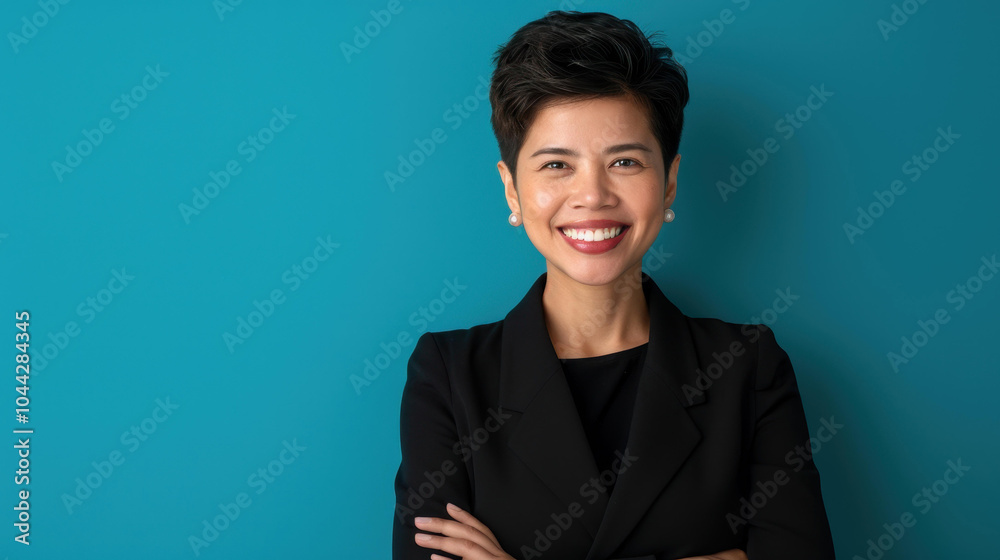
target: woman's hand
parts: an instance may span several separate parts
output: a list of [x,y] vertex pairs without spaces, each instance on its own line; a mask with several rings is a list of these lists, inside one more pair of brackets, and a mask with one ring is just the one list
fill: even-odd
[[[502,549],[490,529],[469,513],[448,502],[447,507],[450,514],[456,521],[433,517],[425,518],[419,517],[415,519],[415,523],[421,530],[439,533],[445,536],[416,533],[415,540],[418,545],[428,548],[433,548],[459,556],[464,560],[516,560]],[[748,560],[746,553],[739,549],[732,549],[706,556],[690,557],[679,560]],[[433,553],[429,556],[434,560],[448,560],[444,557]]]
[[[447,504],[449,513],[456,521],[440,518],[416,518],[415,523],[421,530],[444,534],[444,536],[416,533],[415,542],[420,546],[436,549],[459,556],[464,560],[516,560],[502,549],[491,530],[469,513],[450,503]],[[431,558],[435,560],[449,560],[440,555],[431,553]],[[724,560],[730,560],[726,556]]]
[[749,560],[746,554],[743,550],[737,549],[732,549],[725,551],[706,556],[692,557],[681,559],[679,560]]

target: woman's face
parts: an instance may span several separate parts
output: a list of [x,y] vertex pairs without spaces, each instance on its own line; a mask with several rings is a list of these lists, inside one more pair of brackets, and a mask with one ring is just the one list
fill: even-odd
[[666,171],[659,144],[650,127],[645,111],[627,97],[603,97],[584,101],[565,101],[548,105],[538,111],[518,155],[516,189],[508,168],[502,160],[498,165],[511,211],[518,214],[533,245],[545,257],[550,274],[558,271],[578,282],[589,285],[607,285],[640,265],[642,257],[655,240],[663,223],[664,212],[674,200],[679,154]]

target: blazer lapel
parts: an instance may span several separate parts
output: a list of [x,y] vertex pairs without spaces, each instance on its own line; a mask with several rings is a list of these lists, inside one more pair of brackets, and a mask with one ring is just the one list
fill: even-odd
[[603,512],[608,502],[607,494],[602,493],[595,504],[586,503],[580,493],[580,487],[586,481],[600,475],[559,360],[552,345],[544,319],[542,297],[547,273],[543,273],[516,307],[510,311],[504,320],[501,349],[499,405],[504,411],[511,410],[522,412],[521,417],[509,439],[509,446],[521,459],[567,507],[573,502],[585,504],[584,511],[579,521],[593,538],[597,535]]
[[650,314],[650,334],[646,357],[640,378],[626,447],[635,460],[618,478],[587,560],[608,558],[624,541],[694,450],[701,439],[701,434],[685,408],[705,402],[704,393],[688,398],[682,389],[684,385],[695,386],[698,362],[693,341],[686,318],[681,311],[666,298],[648,275],[642,273],[643,287]]
[[642,285],[650,315],[649,345],[639,383],[626,449],[634,459],[618,476],[612,494],[600,493],[597,503],[591,504],[579,493],[582,483],[600,475],[558,358],[551,343],[544,319],[542,298],[547,273],[542,274],[517,306],[510,311],[504,321],[501,349],[499,404],[502,409],[522,412],[521,418],[510,437],[509,446],[567,507],[574,501],[582,505],[583,515],[578,519],[594,539],[587,560],[606,558],[621,544],[683,464],[702,437],[684,407],[704,403],[704,396],[688,399],[681,388],[685,385],[694,386],[698,364],[692,337],[685,316],[666,298],[648,275],[642,272]]

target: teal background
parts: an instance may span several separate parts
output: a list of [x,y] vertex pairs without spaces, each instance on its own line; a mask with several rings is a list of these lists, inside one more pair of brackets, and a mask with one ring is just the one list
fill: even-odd
[[[554,8],[607,11],[632,20],[686,56],[690,85],[674,223],[665,224],[654,247],[671,255],[650,275],[686,314],[749,322],[771,306],[778,289],[800,297],[772,326],[793,361],[812,433],[830,416],[845,427],[815,455],[839,558],[860,557],[907,510],[918,520],[883,558],[995,558],[1000,522],[997,318],[1000,278],[990,280],[958,311],[946,296],[1000,249],[995,175],[997,3],[963,1],[894,4],[920,8],[885,38],[877,21],[891,18],[894,2],[579,2],[433,3],[408,0],[360,51],[346,57],[343,48],[388,2],[242,2],[220,16],[212,2],[68,2],[16,48],[10,40],[43,7],[36,1],[15,0],[0,5],[2,148],[0,152],[0,314],[6,347],[0,418],[14,430],[14,311],[30,311],[31,546],[14,543],[15,436],[0,457],[4,536],[0,558],[389,558],[394,476],[399,463],[399,403],[412,341],[423,333],[501,320],[545,268],[522,229],[509,227],[487,101],[475,98],[479,77],[490,77],[492,52],[518,27]],[[781,148],[725,201],[716,185],[771,136]],[[951,317],[911,360],[894,371],[887,357],[942,307]],[[898,178],[907,190],[852,243],[843,228]],[[252,501],[208,546],[195,552],[188,540],[242,492]],[[52,166],[106,117],[115,128],[61,181]],[[972,469],[925,513],[910,501],[958,459]],[[822,84],[834,94],[787,140],[774,126]],[[404,182],[389,187],[384,176],[439,127],[446,136]],[[902,166],[950,126],[959,137],[915,182]],[[281,302],[232,352],[223,337],[276,289]],[[232,159],[241,172],[186,221],[181,209]],[[167,398],[178,407],[134,450],[120,438]],[[285,107],[294,116],[250,162],[239,146]],[[112,104],[158,66],[167,74],[123,120]],[[68,509],[65,499],[116,450],[123,460],[84,501]],[[685,51],[725,8],[734,16],[701,50]],[[467,286],[451,304],[434,303],[448,280]],[[247,479],[268,465],[282,472],[262,489]],[[122,269],[134,278],[117,294],[102,291]],[[361,386],[352,385],[383,350],[382,368]],[[337,245],[326,260],[312,263],[319,237]],[[274,463],[292,441],[305,448],[288,464]],[[290,281],[303,262],[312,272]],[[73,321],[77,335],[58,336]]]

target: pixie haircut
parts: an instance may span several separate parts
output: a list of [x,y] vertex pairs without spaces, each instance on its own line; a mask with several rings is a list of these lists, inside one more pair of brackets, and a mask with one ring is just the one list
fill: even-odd
[[492,108],[491,124],[498,143],[501,157],[514,177],[519,152],[538,109],[553,101],[582,100],[608,96],[628,95],[645,109],[654,135],[659,142],[665,166],[669,166],[678,151],[683,122],[683,110],[689,99],[686,70],[673,58],[673,51],[667,46],[655,44],[633,22],[600,12],[552,11],[545,16],[525,25],[515,32],[507,43],[499,47],[493,57],[494,65],[489,96]]

